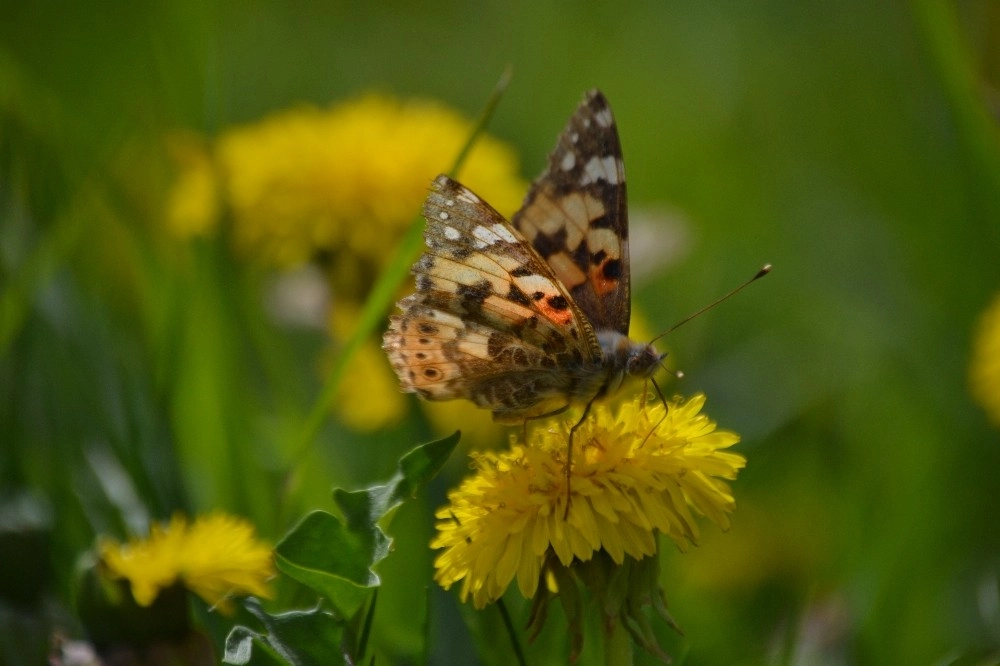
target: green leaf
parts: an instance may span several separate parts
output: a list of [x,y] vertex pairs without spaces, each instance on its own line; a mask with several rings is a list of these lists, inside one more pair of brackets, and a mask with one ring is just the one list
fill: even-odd
[[293,611],[276,615],[267,614],[256,599],[250,598],[245,601],[246,609],[259,619],[266,629],[266,633],[261,633],[247,627],[237,626],[230,633],[226,641],[223,663],[250,666],[276,665],[287,666],[320,666],[349,663],[342,652],[343,628],[333,614],[318,607],[308,611]]
[[334,490],[334,499],[345,515],[348,525],[357,527],[373,526],[407,499],[412,498],[435,476],[447,460],[460,438],[460,430],[440,440],[420,445],[405,454],[399,461],[396,474],[384,485],[378,485],[356,491]]
[[416,447],[401,458],[396,473],[387,483],[356,491],[334,490],[334,497],[344,515],[344,521],[324,511],[315,511],[309,514],[285,536],[275,549],[277,566],[282,572],[323,595],[343,617],[353,617],[371,590],[382,583],[372,568],[388,555],[392,541],[377,524],[404,501],[416,495],[439,471],[459,441],[460,433],[456,432],[451,436]]
[[350,617],[355,613],[367,596],[369,589],[381,583],[378,577],[369,567],[386,557],[390,541],[379,529],[352,529],[330,513],[316,510],[308,515],[284,537],[275,550],[277,566],[282,572],[323,595],[343,617]]

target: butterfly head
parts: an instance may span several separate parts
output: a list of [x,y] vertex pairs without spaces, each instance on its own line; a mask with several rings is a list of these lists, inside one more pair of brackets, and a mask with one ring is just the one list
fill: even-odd
[[631,343],[626,364],[626,371],[628,375],[639,378],[646,378],[652,376],[660,366],[667,353],[660,354],[655,348],[652,343],[636,343],[630,341]]

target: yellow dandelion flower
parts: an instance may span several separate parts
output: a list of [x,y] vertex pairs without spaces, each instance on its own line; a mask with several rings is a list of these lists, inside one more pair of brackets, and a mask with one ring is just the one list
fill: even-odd
[[664,405],[636,400],[624,404],[614,413],[606,405],[597,405],[575,434],[576,449],[571,474],[571,509],[564,519],[567,499],[565,464],[568,430],[577,421],[572,417],[551,428],[533,430],[531,446],[514,446],[506,453],[483,452],[474,456],[476,472],[449,495],[450,504],[436,512],[438,533],[431,546],[442,550],[435,562],[437,580],[445,589],[460,581],[463,600],[471,596],[476,608],[500,598],[514,577],[524,597],[534,597],[547,558],[554,556],[563,567],[588,560],[603,551],[619,566],[627,557],[639,560],[658,552],[657,533],[665,533],[683,550],[700,537],[695,515],[702,515],[726,530],[735,501],[724,479],[734,479],[745,463],[744,457],[724,450],[740,440],[736,434],[718,429],[701,411],[706,398],[699,394],[685,402],[675,400],[664,415]]
[[126,544],[120,544],[110,539],[102,539],[99,545],[100,557],[113,577],[130,581],[133,597],[140,606],[150,606],[160,591],[171,586],[178,580],[181,568],[181,554],[185,548],[186,519],[176,514],[167,525],[154,524],[147,539],[133,538]]
[[136,603],[144,607],[150,606],[162,591],[178,583],[224,611],[229,610],[228,596],[233,595],[252,594],[267,597],[271,596],[267,581],[275,575],[271,547],[257,540],[253,526],[244,519],[217,512],[199,518],[191,524],[181,515],[175,515],[168,524],[154,524],[146,539],[134,537],[124,544],[105,538],[99,544],[100,558],[111,577],[128,580]]
[[[247,255],[281,267],[300,264],[322,253],[358,257],[381,263],[391,255],[391,248],[418,212],[432,178],[449,167],[473,128],[471,122],[437,102],[419,100],[401,101],[384,95],[370,94],[325,110],[305,107],[279,112],[259,122],[227,131],[218,141],[217,152],[231,214],[235,245]],[[476,143],[463,169],[463,179],[501,210],[514,211],[526,187],[517,174],[518,164],[512,148],[486,135]],[[367,286],[364,274],[358,287]]]
[[981,316],[974,335],[972,355],[969,373],[970,391],[975,400],[980,404],[995,425],[1000,426],[1000,294],[998,294]]
[[253,525],[246,520],[218,512],[197,519],[188,530],[186,539],[187,543],[181,561],[181,578],[186,588],[195,593],[210,604],[219,606],[224,609],[228,607],[227,598],[234,594],[267,597],[272,596],[267,581],[275,576],[271,547],[257,540]]

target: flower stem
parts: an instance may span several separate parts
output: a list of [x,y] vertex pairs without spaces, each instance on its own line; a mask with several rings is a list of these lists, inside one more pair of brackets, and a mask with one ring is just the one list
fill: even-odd
[[515,654],[519,666],[526,666],[526,662],[525,657],[519,642],[517,636],[514,626],[508,611],[502,598],[497,600],[497,608],[500,613],[510,640],[511,646]]

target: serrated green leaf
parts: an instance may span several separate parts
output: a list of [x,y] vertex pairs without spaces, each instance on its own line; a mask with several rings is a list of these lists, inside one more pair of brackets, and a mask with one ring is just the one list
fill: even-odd
[[239,625],[231,631],[226,641],[223,663],[244,666],[322,666],[348,663],[342,652],[343,628],[333,614],[318,607],[308,611],[293,611],[275,615],[267,614],[255,599],[250,598],[245,603],[247,610],[257,617],[265,627],[266,633],[261,633]]
[[399,460],[396,473],[386,484],[373,486],[356,491],[334,490],[334,499],[343,512],[348,525],[354,527],[373,526],[406,500],[414,497],[438,472],[447,460],[460,438],[460,430],[442,439],[420,445],[408,452]]
[[355,491],[334,490],[334,496],[344,515],[343,521],[326,512],[316,511],[309,514],[285,536],[275,549],[277,566],[282,572],[324,595],[342,617],[352,617],[373,588],[382,582],[372,568],[389,554],[391,540],[377,523],[405,500],[414,496],[437,474],[459,441],[460,432],[448,437],[417,446],[401,458],[394,476],[386,483]]

